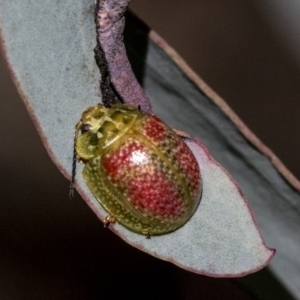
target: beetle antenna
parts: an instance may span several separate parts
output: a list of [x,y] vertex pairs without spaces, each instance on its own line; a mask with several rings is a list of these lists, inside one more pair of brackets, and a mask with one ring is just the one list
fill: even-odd
[[70,199],[74,198],[75,181],[76,173],[77,158],[76,147],[77,131],[76,129],[74,140],[73,151],[72,168],[72,175],[70,183],[69,193],[69,197]]

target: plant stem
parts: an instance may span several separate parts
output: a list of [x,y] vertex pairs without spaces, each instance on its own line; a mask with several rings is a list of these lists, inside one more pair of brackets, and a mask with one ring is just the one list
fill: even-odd
[[[124,14],[129,3],[129,0],[97,0],[96,7],[96,19],[97,41],[100,51],[103,50],[104,56],[107,63],[108,71],[111,83],[117,95],[121,100],[124,103],[138,107],[144,112],[152,114],[152,108],[150,102],[146,96],[144,91],[138,82],[133,72],[129,62],[123,40],[123,34],[125,22]],[[105,76],[102,72],[101,76]]]

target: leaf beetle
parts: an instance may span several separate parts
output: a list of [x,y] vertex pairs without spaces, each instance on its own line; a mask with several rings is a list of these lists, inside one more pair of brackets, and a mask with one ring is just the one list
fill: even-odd
[[90,190],[109,215],[105,220],[106,223],[112,223],[116,221],[131,231],[148,236],[165,234],[174,231],[186,223],[192,216],[199,205],[201,193],[201,178],[199,166],[196,159],[191,151],[180,137],[168,126],[158,118],[153,115],[143,113],[136,107],[124,104],[115,104],[108,108],[100,104],[96,106],[87,108],[83,113],[80,121],[76,126],[75,147],[77,156],[85,165],[83,169],[83,177]]

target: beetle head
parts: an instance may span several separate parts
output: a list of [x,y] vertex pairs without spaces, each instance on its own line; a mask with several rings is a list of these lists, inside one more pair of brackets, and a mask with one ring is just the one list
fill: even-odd
[[135,107],[123,104],[114,104],[110,109],[100,104],[99,105],[87,108],[83,113],[80,121],[76,126],[76,152],[79,157],[84,160],[88,160],[100,155],[105,149],[111,145],[127,131],[138,117],[144,115]]

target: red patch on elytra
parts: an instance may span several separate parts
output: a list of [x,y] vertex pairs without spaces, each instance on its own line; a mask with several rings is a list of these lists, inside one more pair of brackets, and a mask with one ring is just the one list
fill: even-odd
[[177,217],[184,213],[185,208],[180,196],[176,187],[165,174],[159,172],[153,175],[147,174],[143,174],[137,178],[131,181],[128,190],[128,194],[131,201],[134,206],[141,210],[145,212],[149,212],[154,215],[159,217],[168,218]]
[[149,115],[146,120],[144,127],[145,133],[147,137],[156,142],[158,142],[163,141],[166,137],[166,126],[160,119],[155,116]]
[[132,141],[127,143],[119,149],[114,152],[111,152],[103,156],[103,166],[107,174],[110,178],[113,183],[117,183],[121,178],[124,173],[124,168],[132,167],[136,164],[132,159],[132,154],[138,151],[141,153],[147,153],[146,147],[136,141]]
[[188,147],[182,140],[178,140],[176,146],[176,151],[175,155],[182,169],[183,169],[191,184],[195,195],[198,195],[200,188],[200,172],[198,163],[196,159],[191,151]]

